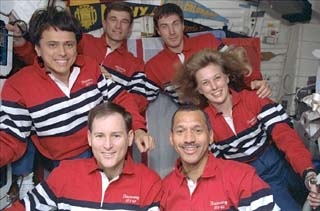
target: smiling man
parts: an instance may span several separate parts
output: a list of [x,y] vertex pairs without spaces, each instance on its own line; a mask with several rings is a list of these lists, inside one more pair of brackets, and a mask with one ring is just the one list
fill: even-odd
[[34,64],[27,66],[11,77],[5,82],[1,94],[2,103],[1,107],[0,140],[0,167],[20,158],[26,149],[26,141],[29,137],[41,154],[50,160],[52,166],[57,166],[61,160],[88,157],[92,156],[86,136],[87,128],[87,115],[90,109],[101,103],[111,101],[125,107],[133,116],[133,127],[135,131],[141,131],[141,128],[145,128],[145,120],[140,114],[132,96],[125,92],[121,92],[121,86],[103,76],[96,61],[86,56],[77,54],[77,44],[82,36],[80,23],[69,12],[53,7],[49,7],[34,12],[29,24],[30,39],[34,46],[37,54]]
[[88,119],[88,142],[91,147],[94,156],[93,158],[63,161],[60,166],[53,170],[46,181],[41,183],[20,202],[16,202],[9,210],[42,210],[137,210],[158,211],[160,198],[161,182],[159,175],[142,164],[135,164],[127,152],[133,141],[134,133],[132,129],[132,116],[122,107],[112,103],[104,103],[97,106],[90,111]]
[[[127,48],[127,40],[131,33],[133,25],[133,12],[128,3],[120,1],[115,1],[110,3],[104,12],[102,21],[103,29],[103,33],[99,38],[87,33],[82,34],[82,38],[77,44],[77,52],[93,59],[100,65],[101,70],[106,77],[113,80],[131,95],[141,114],[144,114],[147,103],[147,94],[156,92],[159,89],[147,81],[144,71],[144,61],[134,56]],[[34,61],[35,53],[33,50],[33,43],[26,40],[21,36],[21,32],[18,28],[8,24],[7,26],[8,30],[12,31],[16,37],[14,44],[14,51],[22,60],[28,64],[32,64]],[[134,140],[140,152],[145,152],[155,147],[155,141],[152,136],[145,132],[146,128],[144,125],[135,131],[135,138]],[[114,97],[123,94],[124,91],[118,90],[114,93]]]
[[161,207],[165,210],[200,210],[279,210],[279,209],[273,200],[273,196],[268,185],[259,178],[253,168],[248,165],[232,161],[221,160],[208,153],[208,148],[209,144],[213,143],[213,135],[208,116],[201,110],[197,107],[189,105],[178,108],[173,117],[170,138],[170,142],[180,157],[177,161],[174,169],[169,175],[164,178],[163,185],[163,195],[161,201]]

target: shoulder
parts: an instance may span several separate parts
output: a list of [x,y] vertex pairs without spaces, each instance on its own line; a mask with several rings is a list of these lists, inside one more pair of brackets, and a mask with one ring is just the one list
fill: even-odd
[[217,38],[211,33],[206,33],[198,35],[188,38],[190,41],[200,41],[204,42],[205,41],[211,41],[212,39],[216,40]]
[[245,175],[249,173],[254,173],[255,171],[255,169],[251,166],[249,164],[243,163],[237,161],[221,159],[222,158],[216,158],[217,168],[220,169],[220,173],[221,172],[225,175],[229,175],[232,177],[233,177],[232,175],[238,175],[238,178],[241,178],[241,175]]
[[241,91],[237,93],[242,97],[240,98],[249,99],[259,99],[259,98],[256,93],[256,90],[251,90],[243,89],[245,90],[241,90]]
[[239,92],[238,92],[241,99],[248,107],[253,108],[259,109],[263,106],[267,105],[268,104],[274,104],[274,103],[271,99],[266,97],[267,98],[259,98],[256,92],[258,90],[246,90],[246,89]]
[[178,185],[179,182],[178,181],[180,180],[176,173],[175,174],[175,170],[173,170],[163,178],[162,182],[163,186],[163,190],[172,189],[172,186]]
[[155,55],[146,62],[146,66],[152,65],[156,63],[162,63],[164,58],[165,58],[165,51],[164,49],[162,50]]
[[37,68],[36,66],[32,65],[28,65],[20,70],[5,81],[5,84],[14,84],[18,85],[20,84],[24,86],[30,80],[35,80],[35,77],[37,77],[37,74],[33,74]]
[[202,34],[191,37],[186,39],[185,41],[186,41],[188,45],[195,46],[192,48],[196,48],[201,50],[204,48],[215,48],[215,49],[219,46],[220,42],[212,33],[204,33],[206,34]]
[[83,33],[82,36],[82,37],[81,41],[85,41],[83,42],[88,41],[95,41],[99,39],[99,38],[87,33]]
[[76,60],[75,65],[79,66],[83,68],[85,68],[90,67],[88,68],[98,67],[99,65],[97,61],[89,56],[81,54],[79,55],[78,55]]
[[135,56],[134,56],[132,52],[128,51],[126,51],[125,54],[125,59],[127,63],[128,61],[133,64],[136,65],[144,65],[144,61],[142,59]]
[[146,183],[148,182],[152,183],[156,182],[161,181],[161,179],[159,175],[153,170],[145,166],[144,164],[140,163],[135,163],[135,174],[139,175],[138,176],[143,178],[143,179]]
[[92,169],[92,162],[93,162],[91,158],[87,158],[89,159],[82,159],[68,160],[64,160],[60,162],[59,166],[55,168],[52,172],[53,175],[64,175],[64,177],[74,177],[74,175],[81,175],[86,172],[88,172],[91,167]]

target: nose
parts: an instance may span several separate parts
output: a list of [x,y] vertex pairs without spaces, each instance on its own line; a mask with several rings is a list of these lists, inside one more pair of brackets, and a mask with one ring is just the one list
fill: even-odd
[[116,28],[120,28],[121,24],[121,23],[122,22],[117,20],[115,26]]
[[170,24],[168,28],[169,30],[169,34],[174,34],[175,32],[175,30],[173,26],[171,25]]
[[66,50],[64,45],[59,45],[58,50],[59,55],[66,55]]
[[210,83],[210,87],[213,89],[217,89],[217,85],[215,81],[213,80],[211,80]]
[[184,142],[187,143],[191,143],[195,141],[195,137],[193,131],[191,130],[187,130],[185,133]]
[[103,143],[103,147],[106,149],[111,149],[113,145],[110,138],[106,137]]

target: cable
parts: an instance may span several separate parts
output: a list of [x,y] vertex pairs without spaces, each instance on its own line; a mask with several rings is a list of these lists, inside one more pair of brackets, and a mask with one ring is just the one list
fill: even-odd
[[[26,22],[20,19],[18,19],[13,21],[9,21],[9,24],[13,25],[19,29],[21,33],[22,34],[16,35],[8,33],[7,29],[6,28],[6,24],[1,19],[0,24],[0,34],[3,36],[20,37],[26,37],[28,34],[28,26]],[[10,20],[10,16],[12,16],[12,12],[11,12],[7,14],[3,12],[0,11],[0,15],[2,15],[8,17],[9,19]]]
[[[253,37],[253,34],[255,30],[257,22],[257,17],[255,17],[255,21],[253,27],[250,37]],[[255,15],[257,15],[260,3],[260,0],[258,0],[258,1],[255,13],[257,14]]]
[[[13,196],[13,197],[7,194],[1,198],[1,200],[5,198],[6,196],[8,199],[8,201],[11,201],[4,207],[2,207],[4,208],[0,210],[3,210],[9,207],[18,199],[19,199],[19,194],[20,188],[23,182],[24,178],[25,177],[21,176],[22,178],[20,184],[18,184],[17,194]],[[19,178],[15,179],[12,183],[12,185],[15,184],[16,184],[16,183],[18,179]],[[10,190],[9,191],[10,193]]]

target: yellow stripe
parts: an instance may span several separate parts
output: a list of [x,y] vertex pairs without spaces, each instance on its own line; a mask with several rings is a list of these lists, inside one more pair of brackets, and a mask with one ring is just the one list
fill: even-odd
[[70,6],[74,6],[79,5],[89,4],[100,3],[100,0],[70,0]]

